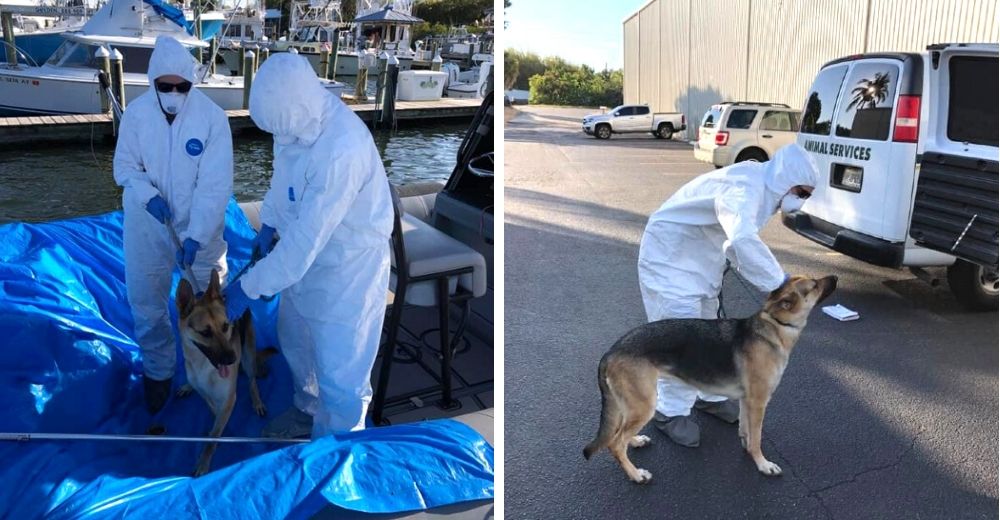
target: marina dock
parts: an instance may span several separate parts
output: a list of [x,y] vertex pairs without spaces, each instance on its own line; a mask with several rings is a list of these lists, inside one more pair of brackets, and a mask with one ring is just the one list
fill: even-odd
[[[44,115],[29,117],[12,117],[0,118],[0,150],[14,148],[25,145],[88,141],[92,139],[103,140],[113,137],[113,125],[112,116],[107,114],[77,114],[73,115]],[[435,101],[396,101],[396,120],[407,122],[436,122],[440,120],[459,121],[472,118],[481,103],[482,99],[456,99],[445,98]],[[233,133],[256,129],[248,110],[229,110],[227,113]],[[374,103],[348,104],[363,121],[371,122],[376,113],[376,107]]]

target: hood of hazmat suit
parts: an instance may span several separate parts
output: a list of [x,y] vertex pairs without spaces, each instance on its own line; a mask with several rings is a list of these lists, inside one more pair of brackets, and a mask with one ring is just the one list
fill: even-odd
[[258,127],[274,134],[274,173],[261,210],[261,222],[277,229],[279,240],[272,251],[241,278],[241,287],[251,298],[282,293],[278,327],[279,341],[292,370],[295,387],[294,406],[314,416],[314,437],[333,432],[362,428],[371,393],[369,375],[377,353],[389,276],[389,240],[394,219],[388,180],[374,141],[365,124],[342,102],[326,91],[304,57],[282,52],[265,61],[256,76],[249,99],[250,116]]
[[[155,78],[165,75],[177,75],[189,80],[194,80],[194,61],[189,51],[173,38],[162,36],[157,39],[149,64],[150,90],[130,102],[123,114],[113,164],[115,182],[123,187],[124,243],[128,297],[135,321],[135,336],[143,354],[144,371],[153,379],[164,380],[174,373],[175,350],[166,307],[177,247],[167,226],[173,229],[180,243],[190,237],[201,245],[192,269],[197,279],[195,286],[207,289],[211,269],[218,269],[225,280],[225,243],[222,238],[226,208],[232,193],[233,172],[231,131],[225,112],[196,88],[191,89],[172,124],[168,124],[152,83]],[[145,204],[157,194],[167,202],[173,218],[164,225],[147,213]]]

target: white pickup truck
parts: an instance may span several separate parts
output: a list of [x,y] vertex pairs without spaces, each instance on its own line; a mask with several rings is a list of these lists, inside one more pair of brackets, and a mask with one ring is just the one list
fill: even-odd
[[652,113],[647,105],[622,105],[602,114],[591,114],[583,118],[583,131],[589,135],[593,135],[599,139],[609,139],[612,133],[639,133],[648,132],[661,139],[670,139],[675,132],[686,130],[686,120],[684,115],[679,113]]

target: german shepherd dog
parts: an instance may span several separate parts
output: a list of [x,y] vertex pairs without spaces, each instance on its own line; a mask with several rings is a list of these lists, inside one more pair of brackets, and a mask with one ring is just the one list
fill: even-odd
[[[179,313],[178,327],[181,337],[188,383],[177,392],[179,397],[188,396],[193,389],[205,400],[215,417],[214,425],[208,436],[217,437],[221,436],[233,410],[236,397],[238,370],[238,363],[249,378],[251,397],[254,409],[259,416],[266,415],[266,408],[260,397],[256,377],[264,372],[263,362],[277,351],[273,347],[257,353],[251,315],[248,310],[234,325],[226,320],[226,309],[221,295],[219,273],[213,270],[209,287],[200,298],[196,298],[189,282],[183,278],[178,287],[175,300]],[[217,443],[206,444],[193,475],[199,476],[208,472]]]
[[740,400],[739,439],[761,473],[771,476],[781,475],[780,467],[766,459],[761,452],[761,432],[766,406],[779,383],[792,351],[814,306],[833,292],[838,281],[835,276],[818,279],[795,276],[768,295],[761,311],[749,318],[718,320],[692,319],[669,319],[652,322],[633,329],[618,340],[599,362],[598,381],[602,396],[601,418],[597,437],[582,450],[586,460],[603,447],[607,447],[631,480],[642,485],[653,477],[649,471],[636,468],[628,458],[627,449],[647,446],[651,441],[648,436],[636,435],[654,415],[657,393],[657,378],[662,374],[672,375],[703,391]]

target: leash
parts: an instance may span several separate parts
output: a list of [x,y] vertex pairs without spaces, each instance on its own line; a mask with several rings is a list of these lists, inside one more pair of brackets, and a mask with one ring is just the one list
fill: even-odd
[[267,443],[285,444],[290,443],[308,443],[311,439],[291,439],[256,437],[219,437],[215,438],[176,436],[105,434],[42,433],[0,432],[0,441],[26,442],[34,440],[45,441],[123,441],[146,442],[214,442],[234,444]]
[[[732,269],[731,263],[727,258],[725,268],[722,277],[722,286],[720,289],[718,297],[719,303],[719,307],[717,311],[717,319],[727,319],[728,317],[724,309],[724,300],[723,295],[726,276]],[[759,306],[764,303],[758,299],[757,294],[753,289],[749,287],[739,274],[734,272],[735,276],[737,280],[754,302],[755,301]]]
[[[197,278],[194,274],[190,265],[185,267],[185,274],[188,276],[189,280],[193,287],[195,294],[201,293]],[[171,224],[167,223],[165,224],[169,231],[170,236],[177,251],[182,251],[182,246],[176,233]]]

